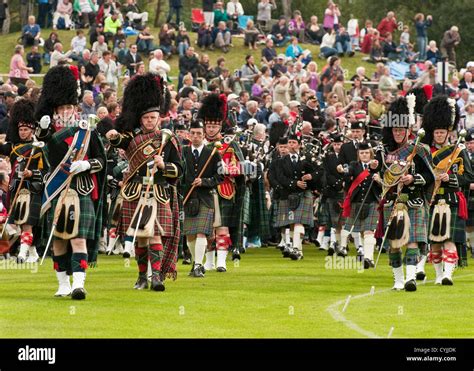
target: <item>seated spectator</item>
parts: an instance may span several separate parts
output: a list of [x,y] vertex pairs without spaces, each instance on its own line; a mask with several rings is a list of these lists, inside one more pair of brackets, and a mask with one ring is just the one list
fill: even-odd
[[35,16],[29,16],[28,19],[28,23],[23,27],[22,31],[22,35],[21,37],[23,46],[27,46],[38,45],[40,41],[41,31],[40,27],[36,22]]
[[221,21],[220,23],[219,21],[218,27],[213,30],[212,34],[213,42],[215,47],[220,49],[225,53],[227,53],[231,44],[231,34],[225,23],[226,22]]
[[370,51],[370,60],[374,63],[383,63],[387,61],[387,59],[384,55],[384,53],[379,38],[377,38],[373,40],[372,47]]
[[244,104],[244,108],[241,111],[239,115],[238,120],[239,121],[242,128],[246,128],[248,120],[252,119],[252,118],[257,120],[260,124],[263,120],[263,118],[259,109],[258,102],[253,100],[249,100]]
[[396,92],[398,89],[398,82],[391,76],[389,67],[384,67],[384,73],[385,74],[380,77],[379,85],[379,89],[384,93],[389,91],[392,92]]
[[296,37],[297,37],[299,42],[304,43],[305,41],[305,23],[299,10],[295,10],[293,13],[293,18],[289,21],[288,26],[288,30],[290,35]]
[[254,76],[259,74],[259,70],[257,66],[255,65],[254,58],[252,55],[247,55],[245,59],[246,63],[240,69],[242,78],[246,78],[253,79]]
[[402,48],[398,47],[393,40],[392,35],[391,33],[390,33],[386,35],[385,39],[382,44],[383,45],[383,49],[384,57],[388,58],[390,60],[403,60],[402,53]]
[[140,31],[137,37],[137,43],[138,51],[141,52],[148,54],[156,49],[156,47],[153,42],[154,38],[150,31],[150,27],[146,26],[142,31]]
[[376,89],[374,93],[374,98],[368,104],[368,112],[371,120],[373,121],[377,121],[381,119],[385,112],[385,101],[383,93],[380,89]]
[[114,0],[105,0],[105,2],[100,6],[98,11],[97,13],[96,22],[99,23],[104,23],[105,19],[112,15],[113,14],[117,14],[119,19],[122,24],[123,22],[123,17],[120,11],[120,4],[116,3],[118,2]]
[[105,35],[104,29],[104,25],[101,23],[100,23],[96,25],[92,25],[89,30],[89,40],[91,47],[97,39],[99,35]]
[[266,64],[268,64],[273,61],[277,58],[277,53],[275,47],[274,49],[274,44],[273,39],[269,38],[268,38],[266,42],[266,47],[262,49],[262,62]]
[[351,39],[349,35],[345,29],[342,25],[339,29],[339,31],[336,36],[336,41],[335,46],[337,50],[339,56],[341,57],[346,53],[349,57],[353,57],[355,53],[352,49],[351,43]]
[[266,30],[267,26],[267,23],[272,19],[271,16],[271,11],[276,9],[277,8],[275,0],[262,0],[258,2],[257,11],[257,21],[258,25],[264,27]]
[[428,60],[434,65],[436,65],[439,61],[443,60],[442,59],[441,53],[437,46],[436,41],[432,40],[431,42],[430,40],[428,47],[426,51],[426,60]]
[[97,53],[98,57],[101,58],[104,52],[107,51],[108,51],[108,46],[105,40],[105,36],[104,35],[100,35],[98,38],[98,39],[92,46],[92,47],[91,51]]
[[214,27],[217,27],[219,23],[219,22],[223,21],[223,22],[227,23],[228,19],[228,17],[227,13],[224,9],[223,6],[223,2],[219,1],[215,4],[214,15]]
[[38,45],[37,47],[36,45],[32,47],[30,52],[26,54],[27,63],[27,67],[31,67],[33,69],[32,73],[35,74],[40,74],[41,72],[42,67],[41,63],[42,57],[40,53],[38,51]]
[[71,58],[74,60],[79,60],[82,56],[82,54],[86,47],[86,39],[84,33],[85,32],[81,30],[77,30],[76,32],[76,36],[73,37],[71,41]]
[[232,78],[230,77],[230,73],[228,69],[223,67],[220,71],[220,75],[211,81],[211,85],[216,85],[221,93],[229,94],[233,92],[233,88],[234,82]]
[[282,102],[284,105],[288,105],[289,101],[291,100],[290,96],[290,92],[291,86],[289,78],[287,76],[283,75],[277,79],[275,86],[274,84],[273,93],[273,100]]
[[323,130],[323,127],[325,120],[324,114],[321,110],[318,99],[314,94],[308,97],[305,107],[304,106],[302,113],[302,119],[310,123],[313,131],[314,135],[316,135]]
[[404,97],[405,96],[409,93],[412,88],[413,84],[413,82],[409,79],[406,78],[403,82],[402,86],[402,90],[399,93],[399,95]]
[[257,44],[259,32],[257,28],[255,26],[253,20],[249,19],[247,23],[246,27],[244,30],[244,46],[248,46],[249,50],[253,50],[251,49],[257,50]]
[[82,103],[80,104],[81,112],[84,118],[91,114],[96,114],[93,92],[89,90],[85,90],[83,94]]
[[112,41],[112,48],[115,48],[122,40],[125,44],[126,43],[126,39],[127,37],[124,32],[122,27],[118,27],[120,28],[117,28],[117,33],[113,36]]
[[335,48],[336,40],[336,32],[333,30],[335,29],[331,29],[323,36],[322,41],[320,47],[320,58],[324,58],[325,59],[334,55],[337,54],[337,49]]
[[101,73],[105,76],[105,80],[110,87],[114,89],[118,89],[118,71],[116,63],[112,58],[112,53],[107,50],[103,52],[102,57],[99,61],[99,66]]
[[60,18],[64,18],[65,27],[68,31],[69,30],[71,26],[71,22],[72,10],[73,10],[71,1],[69,0],[58,0],[56,9],[54,13],[53,14],[53,30],[57,30],[57,25]]
[[197,32],[198,35],[197,40],[197,45],[202,49],[200,50],[204,50],[207,48],[211,49],[212,48],[213,48],[212,42],[212,38],[211,27],[206,23],[202,23]]
[[194,52],[194,47],[189,47],[186,52],[179,60],[179,71],[178,86],[178,90],[181,89],[183,81],[183,77],[189,73],[196,79],[197,70],[199,62]]
[[95,14],[95,5],[93,0],[74,0],[73,8],[80,18],[82,18],[82,23],[83,27],[88,28],[90,24],[94,24]]
[[281,16],[277,24],[275,24],[272,28],[270,33],[271,37],[273,40],[276,47],[279,47],[284,46],[289,42],[291,38],[286,24],[286,18],[283,16]]
[[226,11],[228,19],[231,23],[231,29],[233,33],[239,33],[238,30],[238,17],[244,15],[244,10],[241,3],[237,0],[230,0],[227,4]]
[[353,86],[350,91],[349,94],[352,98],[361,96],[361,91],[362,85],[361,81],[359,77],[357,77],[353,80]]
[[307,65],[311,60],[311,54],[307,52],[303,51],[303,50],[298,43],[298,38],[296,37],[292,37],[292,39],[291,43],[287,48],[285,54],[287,58],[293,61],[300,61],[305,65]]
[[121,41],[114,49],[113,53],[115,56],[119,64],[124,65],[126,65],[126,57],[129,51],[126,45],[125,41]]
[[45,42],[44,47],[44,56],[43,54],[45,64],[49,64],[51,55],[53,53],[55,44],[60,41],[58,38],[58,34],[55,32],[51,32],[48,38]]
[[225,58],[223,57],[219,57],[216,62],[216,67],[214,68],[214,72],[216,76],[222,75],[221,74],[221,70],[225,68]]
[[153,53],[153,58],[150,60],[149,65],[149,72],[155,73],[161,76],[162,76],[165,81],[167,80],[167,75],[170,71],[171,70],[170,66],[167,62],[163,60],[163,53],[161,49],[156,49]]
[[191,44],[191,42],[189,36],[185,27],[184,26],[179,28],[178,34],[176,38],[175,44],[177,48],[179,56],[183,56]]
[[356,68],[356,73],[355,75],[351,77],[351,81],[354,81],[357,77],[362,82],[370,82],[370,80],[366,75],[366,71],[365,67],[361,66],[360,66]]
[[264,91],[264,89],[262,85],[262,75],[258,74],[260,75],[255,75],[253,78],[253,84],[251,88],[251,95],[254,97],[261,97]]
[[316,45],[320,45],[325,32],[321,25],[319,24],[318,23],[318,17],[314,15],[312,15],[310,20],[310,24],[308,26],[306,31],[307,39],[310,43]]
[[111,40],[113,37],[117,32],[118,28],[122,27],[122,23],[120,19],[119,18],[118,13],[112,12],[109,16],[105,18],[104,25],[104,30],[105,36],[107,41]]
[[276,60],[276,62],[273,66],[272,71],[272,75],[278,78],[279,77],[286,74],[288,69],[287,70],[286,61],[286,56],[283,54],[279,54]]
[[60,42],[56,42],[54,46],[54,50],[52,54],[51,55],[50,64],[50,68],[57,66],[58,64],[65,63],[72,63],[72,59],[70,57],[73,51],[69,51],[66,53],[63,52],[63,46]]
[[471,94],[474,93],[474,89],[473,74],[470,72],[468,71],[464,73],[463,78],[459,86],[460,89],[465,89],[469,90]]
[[203,53],[200,57],[199,62],[197,69],[197,77],[202,79],[206,81],[210,81],[216,77],[217,77],[215,72],[210,64],[210,60],[208,55]]
[[406,73],[405,76],[405,78],[413,81],[418,79],[419,75],[417,70],[417,66],[415,63],[411,63],[413,64],[410,64],[409,69]]
[[165,58],[170,58],[173,52],[173,42],[175,39],[175,30],[166,23],[161,27],[161,29],[159,35],[159,39],[160,43],[159,47],[163,52],[165,56]]
[[140,22],[141,26],[145,26],[149,16],[148,12],[142,12],[138,5],[137,5],[135,0],[127,0],[127,4],[124,8],[124,12],[123,12],[129,20],[133,23],[135,23]]
[[468,102],[464,107],[465,111],[464,128],[469,131],[472,131],[474,128],[474,102]]
[[264,90],[271,91],[272,91],[273,83],[274,83],[274,79],[272,76],[272,70],[267,66],[262,66],[261,71],[261,84]]
[[320,80],[319,75],[317,71],[318,67],[316,63],[317,62],[310,62],[307,67],[307,71],[306,75],[302,81],[307,84],[308,84],[308,87],[314,91],[317,91]]

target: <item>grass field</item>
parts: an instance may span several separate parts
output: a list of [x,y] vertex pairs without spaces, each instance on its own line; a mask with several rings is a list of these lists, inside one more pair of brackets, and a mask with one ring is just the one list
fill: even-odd
[[[470,260],[471,267],[455,271],[455,285],[451,287],[437,286],[428,282],[413,293],[391,291],[392,278],[386,255],[382,255],[379,268],[361,273],[354,269],[328,269],[325,254],[308,245],[305,249],[305,259],[297,262],[281,258],[281,253],[273,248],[248,250],[237,267],[228,261],[228,273],[209,272],[203,280],[187,277],[189,266],[180,265],[177,281],[167,281],[165,293],[132,290],[136,277],[136,266],[133,260],[128,267],[120,256],[100,257],[99,267],[89,270],[86,284],[88,299],[79,303],[70,299],[53,297],[57,284],[51,261],[47,260],[38,271],[14,269],[0,269],[0,337],[79,338],[106,338],[110,337],[143,338],[177,337],[188,338],[333,338],[382,337],[404,338],[457,337],[474,337],[472,295],[474,284],[474,261]],[[428,280],[434,279],[434,269],[427,265]],[[374,295],[370,295],[372,286],[376,287]],[[350,294],[352,299],[345,305]]]

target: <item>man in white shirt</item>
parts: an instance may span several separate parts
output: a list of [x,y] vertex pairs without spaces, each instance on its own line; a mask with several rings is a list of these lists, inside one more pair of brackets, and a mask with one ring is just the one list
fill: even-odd
[[239,0],[231,0],[227,5],[226,10],[228,17],[233,23],[233,24],[232,28],[234,32],[238,27],[238,17],[244,15],[244,11],[242,6]]
[[71,64],[72,60],[72,59],[68,57],[72,54],[72,51],[68,51],[67,53],[63,53],[63,45],[59,42],[54,45],[54,50],[52,54],[51,55],[50,64],[50,68],[57,66],[59,62],[65,61]]
[[117,66],[114,60],[111,59],[112,53],[108,50],[103,52],[102,57],[98,63],[100,70],[104,75],[106,77],[106,81],[112,89],[117,89],[118,85]]
[[161,75],[165,81],[167,79],[167,75],[170,71],[170,66],[167,62],[163,60],[163,53],[161,49],[156,49],[153,53],[154,57],[150,60],[149,65],[149,72],[155,73]]
[[86,39],[83,30],[79,30],[76,32],[76,36],[72,38],[71,43],[71,52],[72,50],[71,58],[75,60],[79,60],[81,57],[86,47],[87,40]]
[[101,58],[104,52],[107,51],[108,51],[108,46],[106,42],[105,41],[105,36],[103,35],[99,35],[97,41],[95,42],[94,43],[92,47],[92,52],[96,52],[98,54],[99,58]]

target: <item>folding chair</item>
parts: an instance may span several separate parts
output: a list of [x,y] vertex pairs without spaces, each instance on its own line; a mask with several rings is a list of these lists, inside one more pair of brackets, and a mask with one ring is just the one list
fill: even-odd
[[254,20],[254,16],[244,15],[238,17],[238,27],[242,30],[244,30],[246,28],[248,20]]
[[191,22],[192,24],[191,28],[193,32],[197,32],[199,28],[205,21],[203,10],[198,8],[193,8],[191,11]]

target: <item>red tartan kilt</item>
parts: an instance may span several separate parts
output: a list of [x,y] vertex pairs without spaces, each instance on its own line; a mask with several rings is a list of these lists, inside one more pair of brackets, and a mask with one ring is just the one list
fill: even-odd
[[[160,235],[166,237],[170,237],[174,235],[173,220],[173,216],[172,211],[170,206],[170,202],[164,204],[158,203],[157,220],[163,229],[163,233],[161,234],[156,224],[155,225],[155,236]],[[125,236],[132,221],[134,214],[140,200],[138,199],[134,201],[129,201],[123,200],[122,213],[118,230],[121,235]]]

